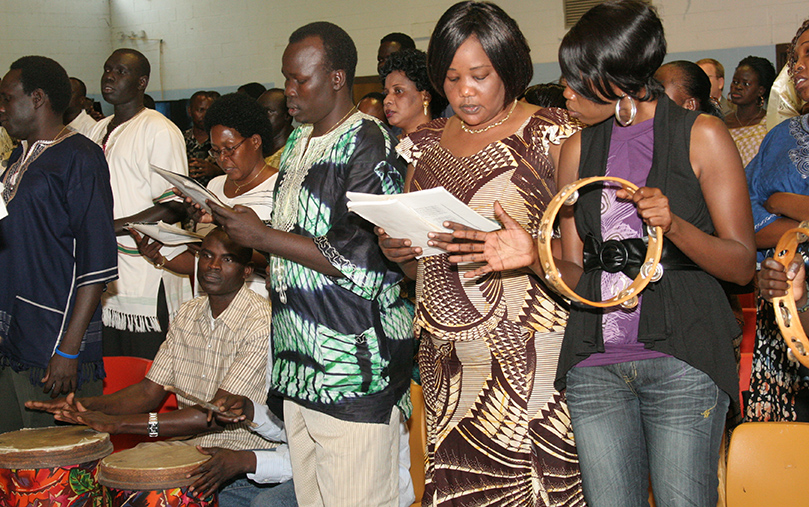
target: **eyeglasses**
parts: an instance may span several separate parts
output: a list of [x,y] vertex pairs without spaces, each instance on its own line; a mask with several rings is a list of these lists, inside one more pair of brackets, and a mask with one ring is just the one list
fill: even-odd
[[222,156],[229,157],[249,138],[244,138],[242,141],[231,147],[226,147],[221,149],[211,148],[208,152],[211,157],[218,160]]

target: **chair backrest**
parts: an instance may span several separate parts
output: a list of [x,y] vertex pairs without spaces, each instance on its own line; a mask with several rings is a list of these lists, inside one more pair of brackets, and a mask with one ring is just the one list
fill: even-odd
[[411,400],[413,408],[411,417],[408,421],[409,437],[409,442],[411,457],[411,461],[410,472],[413,483],[416,501],[413,505],[421,505],[421,500],[424,492],[425,478],[425,462],[427,438],[426,425],[426,418],[423,395],[421,386],[411,381]]
[[727,507],[747,507],[808,505],[806,485],[809,480],[809,453],[806,446],[809,441],[809,423],[771,422],[752,422],[739,425],[733,432],[728,457],[726,490],[727,494]]
[[[136,357],[124,356],[109,356],[103,358],[106,376],[103,382],[103,394],[110,394],[141,381],[146,375],[152,364],[151,360]],[[116,452],[131,448],[143,442],[156,440],[143,435],[117,434],[110,437]],[[161,413],[177,410],[176,394],[169,393],[157,410]]]

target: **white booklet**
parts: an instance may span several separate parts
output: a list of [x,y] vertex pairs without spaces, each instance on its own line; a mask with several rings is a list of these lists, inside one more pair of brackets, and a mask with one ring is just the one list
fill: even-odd
[[[5,201],[2,196],[2,195],[0,195],[0,219],[5,218],[8,214],[5,203]],[[3,193],[4,187],[2,183],[0,183],[0,194],[1,194]]]
[[162,243],[167,246],[174,246],[202,241],[203,235],[188,231],[174,225],[160,221],[156,222],[150,222],[128,223],[123,227],[135,230],[142,235],[145,235]]
[[445,253],[443,249],[427,246],[428,232],[451,232],[441,224],[447,221],[456,222],[471,228],[487,232],[495,231],[501,228],[500,224],[483,217],[442,187],[408,193],[389,195],[383,195],[347,192],[348,208],[370,222],[382,228],[393,238],[406,238],[411,240],[412,246],[422,248],[423,257]]
[[210,200],[223,207],[227,207],[223,202],[205,187],[195,180],[185,175],[173,172],[151,165],[151,169],[159,174],[182,193],[190,199],[208,213],[211,214],[211,208],[207,205],[206,200]]

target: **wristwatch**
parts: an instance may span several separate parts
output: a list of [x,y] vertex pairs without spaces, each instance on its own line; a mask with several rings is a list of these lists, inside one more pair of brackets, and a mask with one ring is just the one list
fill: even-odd
[[149,413],[149,417],[147,425],[148,437],[154,438],[159,436],[159,425],[158,420],[157,413]]

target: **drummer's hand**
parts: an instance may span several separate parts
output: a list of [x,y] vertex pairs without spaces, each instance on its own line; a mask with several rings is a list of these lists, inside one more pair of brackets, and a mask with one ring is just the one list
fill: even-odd
[[40,401],[30,400],[25,402],[26,408],[33,410],[43,411],[51,413],[56,413],[63,410],[77,410],[75,398],[75,393],[69,393],[66,398],[59,398],[48,401]]
[[74,392],[77,386],[77,379],[78,359],[69,359],[54,353],[50,360],[44,376],[40,381],[44,383],[43,392],[46,393],[50,392],[51,398],[55,398],[62,394],[66,394]]
[[163,260],[163,256],[160,252],[163,244],[157,241],[153,241],[146,235],[141,236],[135,229],[129,229],[130,235],[135,239],[137,246],[139,252],[154,264],[156,264]]
[[183,199],[183,203],[189,216],[195,223],[213,223],[213,217],[208,213],[198,204],[185,195],[178,189],[175,186],[172,190],[177,196]]
[[189,473],[186,477],[199,476],[189,489],[198,498],[204,498],[216,492],[222,483],[235,476],[246,473],[254,473],[256,469],[256,461],[255,454],[250,451],[235,451],[216,447],[206,448],[197,445],[197,449],[202,453],[213,457]]
[[53,415],[56,420],[73,424],[85,425],[98,431],[112,434],[116,434],[121,432],[120,428],[121,416],[109,415],[101,412],[88,410],[83,407],[80,403],[77,403],[78,410],[63,410]]
[[647,225],[654,227],[658,226],[662,228],[664,234],[670,233],[672,227],[673,219],[669,204],[668,199],[659,188],[642,187],[630,195],[630,192],[622,188],[616,192],[617,199],[625,199],[634,202],[640,216]]
[[787,269],[781,264],[772,258],[768,258],[761,264],[761,268],[758,274],[758,284],[760,296],[769,301],[776,297],[781,297],[786,295],[788,287],[787,281],[791,279],[793,288],[792,293],[798,307],[803,306],[806,302],[807,297],[805,279],[805,269],[802,256],[797,254]]
[[[468,262],[483,262],[483,266],[464,274],[464,278],[471,278],[495,271],[521,268],[532,265],[537,262],[538,256],[534,239],[512,218],[504,210],[497,200],[494,205],[495,217],[504,225],[502,229],[492,232],[486,232],[470,229],[454,222],[445,222],[445,226],[453,230],[452,234],[430,233],[431,240],[427,243],[452,253],[448,259],[451,263]],[[445,241],[449,237],[450,241]]]
[[378,238],[378,243],[383,253],[388,260],[400,264],[408,262],[414,259],[423,253],[421,247],[411,247],[412,243],[409,239],[397,238],[391,238],[381,227],[375,227],[374,231]]
[[215,399],[209,402],[217,407],[223,412],[233,412],[237,417],[229,417],[209,410],[207,419],[209,423],[215,415],[218,422],[223,423],[233,423],[245,420],[252,420],[254,413],[254,409],[252,401],[248,398],[240,395],[229,394]]

